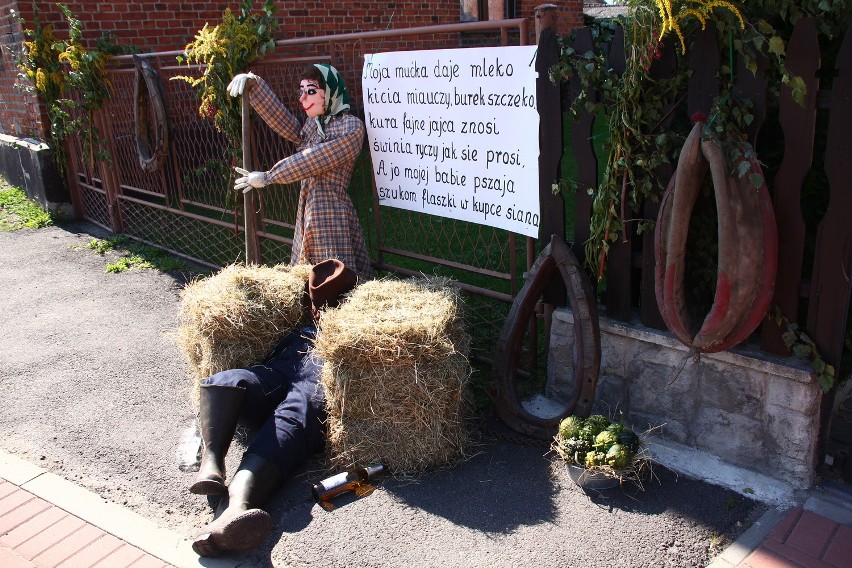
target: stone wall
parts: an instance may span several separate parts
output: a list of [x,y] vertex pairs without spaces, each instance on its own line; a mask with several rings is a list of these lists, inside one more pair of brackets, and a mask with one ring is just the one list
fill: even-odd
[[[658,427],[660,437],[714,456],[723,462],[748,469],[802,488],[808,488],[814,481],[822,390],[798,359],[779,359],[757,352],[737,350],[701,356],[698,362],[686,358],[688,349],[668,334],[643,327],[628,326],[601,318],[600,322],[602,354],[600,376],[596,394],[595,412],[611,415],[623,410],[627,422],[637,430]],[[548,364],[549,384],[563,386],[572,382],[573,318],[569,309],[555,311],[551,332],[551,349]]]

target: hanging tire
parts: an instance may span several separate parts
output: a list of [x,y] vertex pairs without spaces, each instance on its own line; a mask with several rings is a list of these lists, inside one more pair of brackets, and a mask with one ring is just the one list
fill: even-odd
[[[535,439],[550,440],[556,434],[560,420],[573,413],[585,417],[591,414],[600,367],[601,349],[596,299],[588,278],[567,243],[554,235],[550,243],[545,247],[530,270],[526,282],[515,299],[498,340],[492,371],[493,377],[492,393],[498,417],[514,431]],[[570,397],[555,416],[539,417],[527,411],[517,397],[515,381],[524,336],[542,291],[556,276],[561,276],[566,288],[570,307],[574,317],[574,387]]]
[[[168,155],[169,138],[167,117],[162,89],[158,74],[146,59],[134,55],[135,73],[135,96],[134,101],[135,135],[137,151],[140,167],[147,173],[154,173],[161,169]],[[149,106],[153,111],[153,124],[149,126]]]

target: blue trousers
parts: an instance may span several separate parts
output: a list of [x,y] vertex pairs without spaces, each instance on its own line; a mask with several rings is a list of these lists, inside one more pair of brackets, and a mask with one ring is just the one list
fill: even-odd
[[246,392],[240,410],[240,422],[251,428],[259,428],[257,436],[247,451],[275,464],[279,469],[283,480],[312,455],[323,448],[325,439],[325,420],[324,393],[320,383],[322,360],[313,354],[311,341],[315,334],[315,329],[310,327],[294,331],[283,339],[265,362],[246,369],[233,369],[218,373],[204,380],[203,384],[245,388]]

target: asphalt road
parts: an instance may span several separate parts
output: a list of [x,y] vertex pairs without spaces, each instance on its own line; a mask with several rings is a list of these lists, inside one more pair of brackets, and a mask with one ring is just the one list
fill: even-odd
[[[170,334],[176,329],[180,290],[186,277],[147,270],[108,274],[103,270],[109,260],[85,248],[92,238],[109,236],[89,223],[0,234],[0,417],[0,447],[190,538],[212,517],[207,499],[187,492],[194,474],[178,470],[175,453],[181,431],[194,419],[188,367]],[[726,489],[676,475],[659,466],[642,491],[634,487],[587,493],[577,487],[541,448],[518,445],[483,436],[466,462],[410,480],[383,479],[373,494],[360,499],[343,498],[331,513],[312,503],[309,486],[324,476],[321,456],[300,470],[268,506],[277,526],[263,547],[242,557],[246,566],[341,567],[577,567],[704,566],[765,510],[764,506]],[[242,451],[238,440],[227,458],[233,472]]]

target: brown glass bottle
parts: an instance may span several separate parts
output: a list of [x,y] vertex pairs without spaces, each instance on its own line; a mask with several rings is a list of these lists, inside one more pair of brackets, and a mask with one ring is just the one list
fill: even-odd
[[313,495],[317,502],[327,501],[344,492],[353,490],[365,484],[371,479],[384,470],[384,466],[380,464],[364,467],[355,467],[327,478],[313,485],[312,490]]

